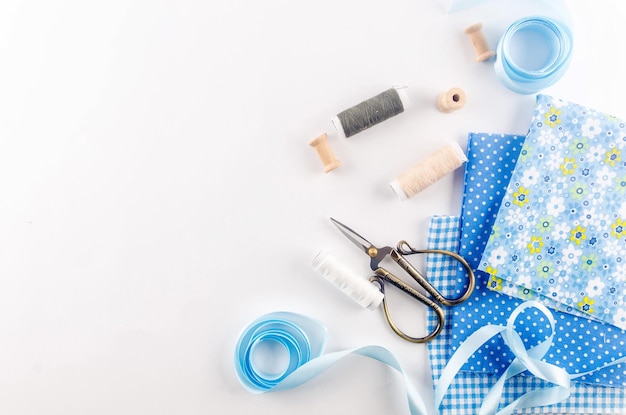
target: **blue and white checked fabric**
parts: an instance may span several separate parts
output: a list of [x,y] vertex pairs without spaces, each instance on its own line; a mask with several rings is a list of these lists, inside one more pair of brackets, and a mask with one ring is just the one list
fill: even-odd
[[[527,414],[550,413],[555,414],[615,414],[626,413],[626,389],[590,385],[572,382],[571,397],[565,401],[555,405],[518,410],[516,413]],[[498,377],[484,373],[462,372],[456,376],[443,400],[438,412],[441,415],[475,415],[478,411],[483,399]],[[458,216],[436,216],[431,219],[428,237],[428,249],[444,249],[458,252],[460,226]],[[455,290],[458,262],[444,256],[428,254],[426,260],[427,274],[431,283],[437,287],[442,293],[450,295]],[[441,334],[428,344],[433,380],[435,386],[450,357],[452,340],[451,324],[452,314],[451,308],[445,308],[446,323]],[[510,380],[505,387],[502,400],[503,403],[512,401],[528,390],[545,386],[544,382],[533,377],[519,376]],[[436,325],[436,316],[429,315],[429,324]]]

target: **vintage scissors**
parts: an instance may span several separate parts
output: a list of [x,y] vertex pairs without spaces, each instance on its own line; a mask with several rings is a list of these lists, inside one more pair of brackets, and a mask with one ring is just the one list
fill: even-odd
[[[370,278],[370,282],[376,282],[384,296],[384,281],[388,282],[424,304],[435,312],[438,318],[437,327],[430,333],[424,337],[412,337],[401,331],[391,319],[385,297],[383,297],[383,306],[386,319],[393,331],[405,340],[416,343],[428,342],[438,335],[444,327],[445,317],[441,306],[452,306],[460,304],[469,298],[475,286],[475,276],[470,266],[464,258],[452,251],[433,249],[416,250],[403,240],[399,242],[395,248],[386,246],[379,248],[375,246],[356,232],[335,219],[331,218],[332,222],[345,236],[370,257],[370,267],[375,275]],[[425,278],[404,256],[409,255],[427,253],[439,254],[448,256],[458,261],[466,271],[468,277],[467,290],[457,298],[450,299],[445,297],[434,287]],[[426,296],[401,280],[390,272],[380,266],[381,261],[387,256],[395,262],[419,284],[430,296]]]

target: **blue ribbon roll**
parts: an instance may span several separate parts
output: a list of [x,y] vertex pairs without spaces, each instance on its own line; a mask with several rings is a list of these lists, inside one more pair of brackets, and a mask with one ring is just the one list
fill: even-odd
[[[286,312],[275,312],[261,317],[249,325],[240,337],[236,346],[235,361],[236,372],[243,386],[253,393],[259,393],[271,390],[299,367],[322,354],[326,343],[326,328],[322,323],[307,317],[298,314]],[[261,345],[267,346],[271,350],[276,350],[275,346],[284,348],[288,354],[288,366],[271,371],[261,367],[255,359],[255,353]]]
[[[423,399],[391,352],[380,346],[368,346],[322,355],[326,342],[326,327],[318,321],[299,314],[287,312],[275,312],[260,317],[251,323],[240,336],[235,349],[235,371],[240,381],[245,388],[254,393],[261,393],[273,391],[292,389],[305,383],[329,368],[343,358],[352,354],[364,356],[381,362],[400,372],[404,377],[408,405],[411,415],[427,415],[427,410]],[[285,350],[288,355],[287,362],[276,370],[264,368],[259,349],[267,346],[266,350]],[[266,354],[265,358],[271,362],[277,359]]]
[[568,26],[556,20],[545,17],[533,16],[523,18],[516,21],[507,29],[497,45],[496,54],[496,60],[494,65],[497,76],[504,85],[513,91],[522,94],[533,94],[552,85],[560,79],[566,71],[571,61],[573,44],[572,33]]

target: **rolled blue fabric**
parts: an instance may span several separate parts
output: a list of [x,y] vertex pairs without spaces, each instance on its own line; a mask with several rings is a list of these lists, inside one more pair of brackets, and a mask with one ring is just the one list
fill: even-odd
[[[572,33],[569,27],[557,20],[539,16],[523,17],[510,25],[501,38],[496,49],[495,71],[502,84],[516,93],[525,94],[532,94],[540,91],[556,83],[564,74],[568,68],[571,61],[573,45]],[[543,62],[536,62],[539,58]]]

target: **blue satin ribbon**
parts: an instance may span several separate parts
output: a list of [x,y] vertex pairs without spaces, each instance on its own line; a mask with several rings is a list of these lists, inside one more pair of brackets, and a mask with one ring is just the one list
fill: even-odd
[[[262,316],[250,324],[240,336],[235,349],[235,371],[242,385],[254,393],[293,389],[309,381],[345,357],[354,354],[364,356],[381,362],[400,372],[403,376],[410,413],[414,415],[427,415],[427,410],[422,397],[401,367],[400,363],[390,351],[380,346],[368,346],[322,355],[326,342],[326,328],[318,321],[299,314],[287,312],[276,312]],[[286,349],[289,354],[289,361],[285,369],[277,374],[266,373],[257,367],[254,361],[254,350],[264,342],[277,343]]]
[[[564,75],[571,61],[573,44],[572,34],[569,27],[557,20],[539,16],[533,16],[519,19],[509,26],[501,38],[496,49],[496,58],[494,66],[497,76],[504,85],[513,91],[522,94],[533,94],[554,84]],[[535,54],[533,47],[521,51],[517,49],[514,40],[522,32],[531,33],[544,42],[549,51],[549,55],[541,67],[535,68],[529,61]]]
[[[235,371],[242,385],[254,393],[292,389],[305,383],[317,376],[345,357],[355,354],[367,357],[386,364],[402,374],[409,408],[411,415],[427,415],[426,407],[423,399],[393,354],[382,346],[368,346],[323,355],[326,342],[326,328],[321,322],[299,314],[287,312],[277,312],[265,315],[252,322],[239,337],[235,351]],[[434,396],[435,409],[439,407],[453,380],[469,357],[494,336],[500,335],[515,357],[513,361],[484,398],[478,415],[510,415],[517,409],[555,404],[570,397],[570,381],[585,374],[571,375],[562,368],[542,360],[552,345],[554,335],[555,321],[551,312],[541,302],[527,301],[518,306],[511,314],[506,325],[486,325],[477,330],[465,340],[450,359],[437,383]],[[543,314],[550,324],[551,332],[547,339],[528,349],[515,329],[515,322],[520,313],[533,307]],[[506,380],[527,371],[536,377],[552,384],[552,386],[531,390],[499,410],[499,405]],[[254,351],[262,342],[272,342],[284,348],[289,354],[288,364],[278,373],[266,373],[257,367],[254,361]],[[603,368],[626,361],[625,357],[606,364]]]
[[[570,396],[570,384],[571,380],[586,374],[571,375],[562,368],[542,360],[552,345],[554,335],[555,321],[551,312],[541,303],[534,301],[527,301],[518,306],[511,314],[506,325],[486,325],[477,330],[464,341],[451,358],[438,381],[435,391],[435,408],[439,407],[452,381],[469,357],[479,350],[481,346],[494,336],[500,334],[515,357],[513,361],[484,398],[479,415],[495,414],[500,415],[510,415],[517,409],[555,404],[564,400]],[[525,348],[523,341],[515,329],[515,321],[520,314],[530,308],[534,308],[541,312],[547,319],[551,328],[550,336],[544,341],[529,349]],[[552,386],[531,390],[498,411],[500,401],[503,394],[504,385],[507,380],[526,371],[543,380],[552,384]],[[626,361],[626,357],[607,364],[606,367]]]

